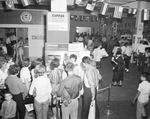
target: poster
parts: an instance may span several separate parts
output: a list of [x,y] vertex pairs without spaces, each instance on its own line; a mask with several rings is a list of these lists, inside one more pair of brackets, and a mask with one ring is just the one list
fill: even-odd
[[69,23],[68,18],[68,13],[64,13],[52,12],[48,12],[47,19],[48,31],[68,31],[68,21]]

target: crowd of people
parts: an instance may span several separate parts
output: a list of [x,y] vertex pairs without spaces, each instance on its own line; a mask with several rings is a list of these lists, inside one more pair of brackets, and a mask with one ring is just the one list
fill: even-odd
[[[124,72],[128,73],[130,70],[130,62],[133,55],[133,60],[137,59],[138,70],[142,73],[141,78],[142,82],[139,86],[138,91],[139,91],[135,98],[133,101],[133,104],[138,97],[137,110],[137,119],[141,119],[141,117],[145,115],[143,108],[148,101],[147,97],[148,97],[150,93],[148,76],[149,74],[144,72],[145,61],[149,62],[149,57],[145,57],[149,55],[148,48],[149,47],[142,39],[139,46],[134,52],[131,45],[129,41],[125,43],[114,42],[114,46],[112,50],[110,55],[106,37],[99,39],[98,40],[98,36],[90,36],[85,34],[85,38],[87,36],[87,40],[84,40],[88,50],[90,50],[90,56],[84,56],[79,64],[76,62],[78,58],[75,54],[70,55],[61,65],[60,63],[60,59],[54,58],[50,63],[48,67],[49,70],[45,67],[43,59],[39,58],[32,61],[28,58],[23,57],[23,44],[22,40],[18,40],[18,42],[14,44],[7,39],[3,46],[6,44],[6,48],[2,48],[2,51],[0,55],[0,87],[2,98],[3,96],[0,114],[4,119],[24,119],[26,114],[27,109],[25,105],[25,101],[28,96],[34,98],[33,106],[34,104],[35,117],[38,119],[47,119],[48,115],[48,111],[51,107],[52,114],[52,118],[55,119],[57,118],[68,119],[71,117],[71,119],[88,119],[90,104],[95,101],[96,102],[95,111],[96,118],[99,118],[99,112],[96,99],[97,93],[100,87],[104,88],[102,77],[100,73],[102,68],[101,63],[102,59],[107,57],[111,57],[112,68],[113,72],[112,82],[112,86],[123,86]],[[10,43],[15,49],[13,49],[13,53],[9,53]],[[143,93],[148,94],[145,96],[147,100],[142,101],[143,97]],[[4,49],[8,50],[4,54]]]
[[22,62],[24,57],[26,54],[24,46],[27,46],[28,44],[28,38],[23,39],[22,37],[18,38],[16,37],[15,33],[11,32],[13,33],[7,33],[6,36],[6,40],[1,40],[0,43],[0,55],[9,54],[7,55],[12,56],[15,63],[20,63]]
[[[62,116],[62,119],[69,119],[69,115],[73,119],[77,119],[80,114],[80,118],[84,119],[88,119],[88,112],[90,107],[90,103],[96,99],[97,90],[99,86],[99,82],[102,78],[99,71],[96,67],[95,61],[90,58],[86,56],[82,58],[81,64],[76,64],[77,57],[75,54],[71,54],[67,62],[63,64],[63,69],[60,65],[60,61],[58,58],[54,58],[51,62],[49,66],[50,70],[46,72],[46,67],[45,67],[41,58],[37,58],[36,60],[31,62],[29,58],[24,58],[21,64],[13,62],[13,57],[6,55],[0,55],[0,64],[1,82],[0,82],[2,94],[1,94],[5,99],[2,104],[0,114],[3,118],[10,119],[24,119],[26,114],[27,109],[25,107],[25,101],[27,96],[33,96],[34,100],[34,104],[35,116],[38,119],[47,119],[49,107],[52,109],[53,117],[55,119]],[[97,105],[96,106],[96,115],[100,114],[99,113]],[[77,104],[80,103],[83,102],[81,107]],[[82,106],[82,110],[78,111],[79,107],[81,109]]]

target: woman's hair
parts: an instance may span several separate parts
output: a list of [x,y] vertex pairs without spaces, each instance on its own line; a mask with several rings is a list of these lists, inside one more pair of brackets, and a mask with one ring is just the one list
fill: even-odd
[[45,72],[45,66],[41,64],[37,65],[35,68],[35,72],[37,76],[43,76]]
[[20,69],[19,65],[15,64],[14,64],[10,66],[8,70],[9,74],[12,75],[17,75],[15,74],[19,73]]
[[60,64],[60,60],[58,58],[54,58],[51,62],[50,65],[50,69],[53,70],[53,69],[58,67]]
[[116,51],[116,55],[121,55],[122,53],[121,49],[118,49],[117,53]]
[[91,64],[91,60],[90,57],[86,56],[85,56],[82,58],[82,62],[86,64]]
[[28,67],[30,63],[30,59],[29,58],[25,58],[22,62],[22,67]]

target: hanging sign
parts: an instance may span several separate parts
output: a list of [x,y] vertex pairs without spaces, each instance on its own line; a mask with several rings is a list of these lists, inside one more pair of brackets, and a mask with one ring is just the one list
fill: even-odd
[[47,19],[48,31],[68,31],[68,13],[62,13],[52,12],[48,12],[47,18],[49,19]]

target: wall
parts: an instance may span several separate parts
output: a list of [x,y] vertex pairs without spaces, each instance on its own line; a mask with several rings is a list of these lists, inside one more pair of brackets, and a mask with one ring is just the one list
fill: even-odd
[[[45,19],[47,11],[27,10],[15,10],[7,12],[2,10],[0,10],[1,17],[0,20],[0,28],[26,28],[28,29],[29,47],[29,57],[32,59],[39,57],[43,57],[43,54],[44,44],[46,40],[46,36],[45,38],[46,33],[45,26],[46,24]],[[23,12],[27,12],[31,14],[32,18],[32,20],[31,21],[27,23],[28,22],[23,22],[21,19],[21,15]],[[27,20],[27,18],[23,18],[26,20]],[[15,14],[15,18],[14,16]]]
[[[70,21],[70,42],[73,42],[75,38],[76,28],[77,27],[91,27],[91,31],[92,33],[96,33],[99,32],[99,22],[92,22],[88,21],[90,22],[83,21],[77,20],[79,21],[71,20]],[[85,11],[69,11],[70,13],[70,15],[84,16],[88,16],[90,15],[83,12]]]

